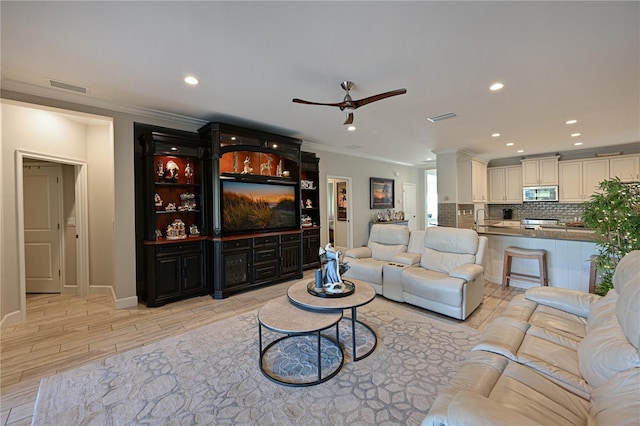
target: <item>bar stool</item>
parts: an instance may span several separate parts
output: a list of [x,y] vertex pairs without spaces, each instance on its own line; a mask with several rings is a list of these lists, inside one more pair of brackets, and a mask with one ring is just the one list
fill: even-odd
[[[518,280],[527,282],[538,283],[542,286],[548,286],[548,281],[546,259],[546,250],[540,250],[526,249],[510,246],[505,249],[504,254],[503,268],[502,289],[506,289],[509,285],[509,281],[513,278]],[[511,269],[512,259],[514,258],[531,259],[535,259],[538,261],[539,271],[539,276],[535,276],[512,272]]]

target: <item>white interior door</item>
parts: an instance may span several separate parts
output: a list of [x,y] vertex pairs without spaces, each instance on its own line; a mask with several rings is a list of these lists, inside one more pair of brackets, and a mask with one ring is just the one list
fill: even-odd
[[416,184],[412,183],[403,183],[403,198],[404,214],[405,220],[408,220],[408,224],[410,231],[414,231],[417,227],[416,216]]
[[327,193],[331,194],[328,203],[328,216],[330,237],[329,241],[333,238],[333,246],[341,249],[347,249],[352,248],[353,233],[352,220],[351,198],[352,194],[351,187],[351,177],[346,177],[327,176]]
[[58,165],[50,164],[25,165],[23,171],[24,233],[25,273],[26,293],[61,293],[61,241],[60,218],[60,169]]

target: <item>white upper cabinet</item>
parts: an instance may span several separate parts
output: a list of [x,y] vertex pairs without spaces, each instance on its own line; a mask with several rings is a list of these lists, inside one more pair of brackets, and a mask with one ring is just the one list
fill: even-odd
[[485,203],[488,201],[487,186],[487,165],[479,161],[471,160],[472,191],[472,203]]
[[528,159],[522,160],[522,186],[558,185],[558,156],[549,157],[534,159]]
[[620,178],[624,182],[635,182],[640,181],[640,156],[636,155],[632,155],[628,156],[623,156],[610,159],[610,178],[616,177]]
[[583,202],[582,177],[582,161],[564,161],[559,163],[559,202]]
[[508,167],[497,167],[488,169],[489,183],[489,203],[496,204],[513,204],[522,203],[522,178],[523,174],[521,166],[510,166]]

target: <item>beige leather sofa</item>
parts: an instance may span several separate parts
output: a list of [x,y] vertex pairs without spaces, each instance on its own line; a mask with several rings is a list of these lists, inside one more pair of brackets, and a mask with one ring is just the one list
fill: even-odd
[[640,251],[634,251],[621,260],[614,274],[614,288],[606,297],[558,288],[536,287],[513,299],[502,316],[493,321],[452,380],[439,394],[422,424],[426,426],[473,424],[510,425],[638,425],[640,421],[640,358],[638,354],[640,339]]
[[[474,230],[442,227],[430,227],[425,231],[415,231],[408,234],[408,227],[389,225],[373,225],[368,246],[346,251],[344,260],[352,267],[344,274],[345,278],[354,278],[370,283],[378,293],[392,300],[410,303],[446,315],[463,320],[478,307],[482,301],[484,290],[484,269],[482,262],[487,242],[487,237],[479,237]],[[401,247],[398,242],[404,243]]]

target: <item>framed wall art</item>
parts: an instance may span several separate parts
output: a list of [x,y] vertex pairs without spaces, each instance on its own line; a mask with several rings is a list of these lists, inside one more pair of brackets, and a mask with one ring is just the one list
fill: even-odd
[[336,186],[337,204],[337,219],[340,221],[347,221],[347,212],[348,204],[347,193],[346,182],[337,182]]
[[370,180],[370,209],[389,209],[394,208],[394,180],[390,179],[371,177]]

